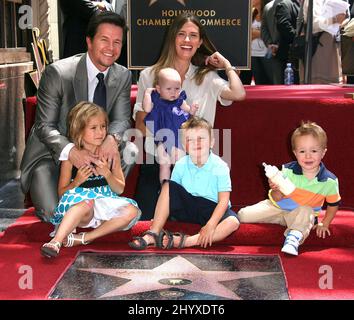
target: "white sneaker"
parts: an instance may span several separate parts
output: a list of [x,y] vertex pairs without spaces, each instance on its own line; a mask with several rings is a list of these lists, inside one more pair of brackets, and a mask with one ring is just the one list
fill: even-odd
[[293,246],[295,245],[289,244],[284,244],[284,245],[281,250],[281,252],[287,253],[288,254],[297,256],[298,254],[298,247]]
[[301,242],[302,237],[302,233],[296,230],[291,230],[288,234],[286,238],[283,246],[281,250],[283,252],[288,254],[297,256],[298,254],[298,249],[300,240]]

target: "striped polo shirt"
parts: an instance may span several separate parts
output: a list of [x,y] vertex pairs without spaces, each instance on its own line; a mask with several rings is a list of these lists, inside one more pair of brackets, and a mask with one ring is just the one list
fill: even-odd
[[311,180],[307,179],[303,174],[301,166],[299,165],[297,161],[293,161],[282,166],[282,172],[284,176],[289,178],[294,184],[296,188],[291,194],[276,203],[283,210],[291,211],[300,206],[311,206],[317,215],[318,215],[325,201],[330,206],[335,206],[339,205],[340,199],[338,179],[334,174],[327,170],[323,163],[321,161],[319,173]]

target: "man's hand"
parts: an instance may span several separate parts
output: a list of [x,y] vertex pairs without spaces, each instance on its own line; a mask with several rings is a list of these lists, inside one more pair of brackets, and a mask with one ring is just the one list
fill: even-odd
[[111,169],[110,171],[109,165],[107,159],[103,158],[100,158],[102,159],[96,161],[96,165],[95,169],[99,175],[101,175],[106,178],[111,174]]
[[118,146],[113,136],[109,135],[107,135],[102,145],[98,148],[98,152],[97,154],[99,159],[106,159],[108,163],[108,168],[111,168],[114,158],[115,160],[118,156]]
[[75,147],[74,147],[70,150],[69,155],[69,161],[78,169],[85,166],[89,166],[97,160],[98,156],[93,154],[92,153],[88,151],[83,149],[79,150]]
[[93,1],[93,2],[97,7],[100,11],[106,11],[106,7],[104,2],[102,1]]

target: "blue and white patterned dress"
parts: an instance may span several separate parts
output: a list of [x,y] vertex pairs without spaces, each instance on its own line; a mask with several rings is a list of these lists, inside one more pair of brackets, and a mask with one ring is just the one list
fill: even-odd
[[[94,200],[94,216],[86,227],[96,228],[103,222],[122,215],[124,214],[122,208],[130,204],[134,205],[138,210],[138,216],[123,230],[128,230],[139,220],[141,213],[136,201],[132,199],[120,196],[116,193],[112,191],[106,180],[102,175],[98,176],[92,175],[83,183],[78,187],[66,191],[61,198],[58,205],[55,209],[54,214],[50,221],[52,224],[56,225],[60,224],[64,216],[72,206],[86,200]],[[71,182],[76,175],[77,169],[73,166]]]

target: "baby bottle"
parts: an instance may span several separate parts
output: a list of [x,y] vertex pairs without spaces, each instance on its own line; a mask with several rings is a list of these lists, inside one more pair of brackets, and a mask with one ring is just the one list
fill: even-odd
[[292,193],[295,189],[295,185],[287,178],[285,178],[276,166],[268,165],[267,164],[263,162],[262,164],[264,167],[266,176],[275,184],[279,186],[279,190],[286,196]]

